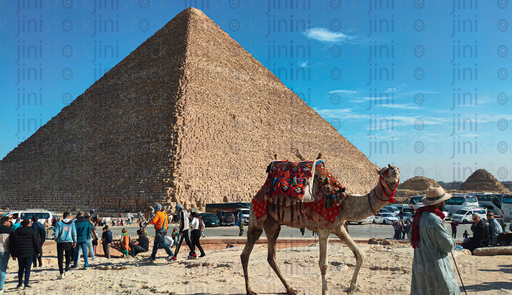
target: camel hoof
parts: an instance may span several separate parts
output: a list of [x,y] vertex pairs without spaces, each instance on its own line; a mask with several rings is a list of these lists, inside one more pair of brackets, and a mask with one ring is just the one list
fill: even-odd
[[291,295],[297,295],[297,291],[291,288],[288,290],[288,294]]

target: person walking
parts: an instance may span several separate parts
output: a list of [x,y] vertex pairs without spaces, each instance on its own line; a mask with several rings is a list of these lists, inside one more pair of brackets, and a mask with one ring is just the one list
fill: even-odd
[[177,204],[176,206],[176,210],[178,215],[179,223],[179,236],[178,241],[176,244],[175,253],[173,258],[172,256],[172,261],[176,261],[181,245],[184,239],[190,250],[189,255],[189,256],[196,257],[196,253],[192,253],[192,249],[193,247],[190,240],[189,233],[189,219],[186,212],[181,204]]
[[425,206],[418,209],[414,218],[412,228],[412,235],[411,244],[414,249],[414,255],[412,269],[411,294],[438,295],[457,295],[461,293],[448,255],[454,250],[455,244],[448,231],[444,223],[444,217],[443,211],[446,201],[453,196],[447,193],[440,187],[430,187],[427,191],[425,196],[422,200]]
[[398,219],[396,222],[395,220],[393,224],[394,230],[394,237],[392,238],[396,239],[399,239],[400,231],[399,233],[400,227]]
[[458,222],[454,221],[451,222],[452,238],[455,239],[456,239],[457,231],[457,226],[459,225]]
[[34,230],[36,234],[37,241],[40,248],[39,251],[40,255],[33,261],[33,268],[37,267],[37,262],[39,262],[39,267],[42,267],[42,247],[46,239],[46,231],[44,225],[37,221],[39,220],[37,216],[35,215],[33,216],[32,217],[32,227]]
[[401,221],[400,222],[400,240],[403,240],[405,237],[405,227],[406,227],[403,220]]
[[[63,216],[63,220],[59,222],[55,225],[54,230],[55,240],[57,244],[57,251],[58,265],[60,274],[58,278],[61,279],[65,278],[66,275],[69,274],[72,257],[77,241],[76,235],[76,230],[74,222],[70,218],[70,212],[64,212]],[[65,269],[63,266],[64,256],[65,258],[66,262]]]
[[149,249],[149,240],[141,229],[137,230],[138,240],[132,243],[131,252],[132,250],[132,257],[134,257],[139,253],[147,252]]
[[113,239],[111,231],[109,229],[108,225],[107,225],[103,227],[102,242],[105,258],[110,259],[111,257],[110,252],[111,244],[113,243]]
[[7,216],[0,218],[0,293],[4,293],[4,287],[6,276],[6,271],[9,259],[10,253],[10,246],[9,244],[10,240],[10,236],[15,232],[11,228],[11,218]]
[[503,228],[495,218],[495,216],[493,212],[488,211],[486,215],[489,225],[489,229],[490,245],[492,246],[496,246],[498,241],[497,240],[498,235],[502,233],[503,232]]
[[[94,238],[96,234],[95,226],[90,215],[85,215],[85,219],[89,220],[91,224],[91,231],[87,238],[87,244],[86,244],[88,251],[88,253],[91,257],[93,261],[94,261],[98,260],[95,258],[96,253],[94,245]],[[80,259],[82,253],[82,249],[80,247],[78,250],[78,259]]]
[[200,244],[201,233],[201,229],[200,229],[202,221],[197,217],[197,213],[193,212],[192,215],[193,218],[190,224],[191,233],[192,241],[192,245],[193,249],[191,250],[192,254],[196,254],[195,251],[195,247],[197,247],[201,253],[200,257],[204,257],[205,253],[201,245]]
[[21,226],[11,235],[12,240],[11,243],[11,255],[14,260],[18,259],[18,264],[19,268],[18,273],[18,284],[17,289],[20,289],[23,285],[25,289],[32,287],[29,284],[31,268],[34,257],[39,257],[40,249],[36,234],[31,226],[31,219],[25,219],[21,222]]
[[404,232],[404,236],[407,235],[407,238],[409,241],[410,237],[411,224],[409,220],[406,220],[406,223]]
[[165,242],[164,239],[167,233],[168,223],[168,216],[161,205],[162,204],[157,204],[155,207],[156,212],[154,218],[147,224],[153,224],[155,229],[155,236],[153,248],[151,256],[150,261],[156,260],[156,255],[159,248],[163,247],[168,255],[169,255],[168,259],[170,259],[174,256],[172,252]]
[[77,219],[75,222],[76,231],[77,235],[77,242],[74,253],[75,255],[74,260],[74,264],[71,268],[77,268],[81,253],[78,249],[81,249],[84,255],[84,269],[88,268],[88,261],[87,240],[90,235],[91,237],[92,227],[90,221],[84,217],[83,211],[78,211],[77,215]]

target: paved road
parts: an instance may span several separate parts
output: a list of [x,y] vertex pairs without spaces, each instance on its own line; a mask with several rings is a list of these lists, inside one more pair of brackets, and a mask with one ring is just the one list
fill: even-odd
[[[354,238],[370,238],[374,237],[387,238],[392,238],[394,234],[393,226],[387,225],[366,223],[359,225],[353,224],[349,225],[349,233]],[[219,227],[207,227],[204,234],[208,237],[238,237],[239,231],[238,227],[234,226],[223,226]],[[300,229],[290,228],[283,225],[280,235],[282,237],[301,237]],[[462,224],[458,226],[457,240],[462,240],[462,235],[465,229],[472,235],[470,229],[471,224]],[[121,229],[124,227],[112,226],[110,228],[114,236],[121,234]],[[136,237],[137,226],[127,226],[128,231],[132,237]],[[154,229],[150,226],[146,228],[150,236],[154,236]],[[305,237],[312,237],[312,231],[306,230]],[[449,223],[446,223],[449,233],[451,233],[451,228]],[[168,230],[168,236],[172,232],[172,228]],[[248,227],[246,225],[245,230],[244,237]],[[331,238],[336,238],[336,235],[331,235]],[[261,236],[265,238],[265,233]],[[172,226],[169,228],[178,227],[176,226]]]

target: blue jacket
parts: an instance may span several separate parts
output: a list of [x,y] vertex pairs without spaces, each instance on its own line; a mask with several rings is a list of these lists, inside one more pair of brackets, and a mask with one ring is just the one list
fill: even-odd
[[80,242],[87,242],[88,237],[91,235],[92,230],[92,226],[90,221],[84,217],[83,216],[81,217],[75,221],[76,230],[77,234],[77,241]]
[[77,244],[77,234],[75,225],[73,221],[69,220],[64,220],[60,222],[54,227],[55,235],[55,241],[58,243],[65,243],[69,242]]

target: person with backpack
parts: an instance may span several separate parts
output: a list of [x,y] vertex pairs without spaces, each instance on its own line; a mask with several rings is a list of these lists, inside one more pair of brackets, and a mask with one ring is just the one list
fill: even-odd
[[168,259],[170,259],[174,256],[172,252],[165,242],[164,239],[167,233],[168,223],[168,216],[161,205],[160,203],[155,206],[155,217],[147,224],[153,224],[155,229],[155,236],[153,250],[150,258],[150,262],[156,260],[156,255],[159,248],[163,247],[168,255],[169,255]]
[[11,235],[11,255],[14,260],[18,259],[18,264],[19,268],[18,273],[18,286],[15,288],[19,289],[24,286],[25,289],[30,288],[29,281],[33,259],[39,256],[40,247],[35,233],[31,226],[31,219],[25,219],[21,222],[21,226]]
[[176,244],[176,251],[174,255],[174,257],[172,257],[172,261],[176,261],[183,240],[186,240],[185,241],[190,249],[189,256],[194,257],[198,256],[194,253],[192,253],[193,246],[190,240],[189,233],[189,219],[185,210],[181,204],[177,204],[176,207],[176,211],[178,215],[179,221],[179,234],[178,241]]
[[78,268],[78,262],[80,258],[80,254],[79,249],[81,249],[83,253],[84,257],[84,269],[88,268],[88,252],[87,245],[88,237],[91,236],[92,228],[90,221],[84,217],[83,211],[78,211],[77,215],[77,219],[75,222],[76,231],[77,239],[77,247],[75,248],[74,255],[75,255],[74,264],[72,268]]
[[36,234],[37,241],[39,245],[39,251],[40,255],[35,259],[33,261],[33,268],[37,267],[37,261],[39,261],[39,267],[42,267],[42,247],[46,239],[46,231],[44,225],[37,221],[39,220],[37,216],[35,214],[32,218],[32,227],[34,230]]
[[[61,279],[65,278],[65,276],[69,274],[73,251],[76,245],[77,241],[76,235],[76,230],[74,222],[70,218],[70,212],[64,212],[63,216],[63,220],[59,222],[55,225],[54,230],[55,240],[57,244],[57,253],[59,270],[60,274],[58,278]],[[64,256],[66,261],[65,270],[63,267]]]

